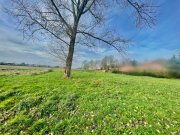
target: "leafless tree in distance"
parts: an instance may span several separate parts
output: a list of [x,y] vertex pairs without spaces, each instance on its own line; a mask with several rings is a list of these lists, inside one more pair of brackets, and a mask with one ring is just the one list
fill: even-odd
[[118,8],[122,8],[122,5],[129,7],[132,11],[136,20],[136,25],[142,25],[153,26],[155,17],[154,14],[154,6],[149,1],[145,0],[10,0],[12,6],[7,8],[7,11],[17,19],[19,23],[19,28],[23,31],[24,35],[29,36],[43,34],[44,37],[50,38],[56,40],[58,44],[58,48],[52,46],[52,53],[59,57],[65,61],[65,70],[64,72],[66,77],[70,77],[74,51],[76,45],[82,45],[92,47],[99,45],[108,45],[114,48],[121,53],[123,50],[124,45],[129,41],[123,39],[112,31],[111,30],[103,29],[105,24],[107,13],[108,8],[114,7]]

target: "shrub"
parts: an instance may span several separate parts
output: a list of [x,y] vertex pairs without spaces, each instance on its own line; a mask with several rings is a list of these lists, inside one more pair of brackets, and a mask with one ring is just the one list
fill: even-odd
[[112,72],[112,73],[116,73],[117,74],[118,73],[130,75],[139,76],[148,76],[160,78],[180,78],[180,72],[175,70],[170,70],[167,72],[157,72],[153,71],[155,72],[151,71],[138,71],[124,72],[115,70],[113,71]]
[[53,69],[48,69],[47,72],[53,72]]

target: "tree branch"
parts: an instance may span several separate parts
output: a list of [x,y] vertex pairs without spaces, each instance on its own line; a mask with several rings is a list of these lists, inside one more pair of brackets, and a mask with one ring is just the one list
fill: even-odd
[[55,0],[51,0],[52,4],[56,10],[60,18],[67,27],[68,29],[72,31],[72,28],[71,27],[66,21],[61,14],[59,10],[54,1]]
[[100,37],[96,36],[95,35],[84,31],[79,31],[78,29],[78,32],[76,33],[78,33],[89,36],[90,37],[97,40],[102,42],[108,45],[113,47],[114,48],[119,52],[121,53],[123,51],[121,45],[120,47],[120,43],[121,43],[125,44],[129,42],[126,40],[121,39],[118,37],[115,38],[115,37],[110,40],[104,39],[102,38],[104,37]]

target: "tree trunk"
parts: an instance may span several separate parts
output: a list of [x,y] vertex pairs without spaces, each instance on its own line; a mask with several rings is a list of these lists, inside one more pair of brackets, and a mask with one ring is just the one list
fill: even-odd
[[75,43],[76,39],[76,35],[78,24],[80,17],[79,15],[74,21],[74,27],[73,27],[70,39],[70,44],[68,52],[68,55],[66,61],[65,73],[65,77],[70,78],[71,76],[71,70],[73,58]]
[[73,56],[74,52],[75,40],[75,36],[73,36],[70,41],[70,47],[69,45],[68,55],[66,61],[66,66],[64,72],[65,77],[67,77],[67,78],[71,77],[71,71]]

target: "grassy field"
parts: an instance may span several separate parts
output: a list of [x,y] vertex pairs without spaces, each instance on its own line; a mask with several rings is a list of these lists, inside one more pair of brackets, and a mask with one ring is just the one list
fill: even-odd
[[[52,68],[49,67],[50,68],[46,67],[35,67],[19,66],[14,66],[0,65],[0,75],[35,75],[47,72],[49,72]],[[57,68],[53,68],[55,70]]]
[[1,71],[0,80],[0,134],[52,134],[50,135],[59,134],[76,134],[74,135],[83,134],[141,134],[165,134],[180,135],[180,80],[176,79],[162,79],[158,78],[133,76],[118,74],[106,73],[95,71],[73,71],[73,79],[66,79],[62,78],[63,73],[59,71],[47,72],[43,72],[24,74],[25,73],[13,74],[3,74],[4,71]]

